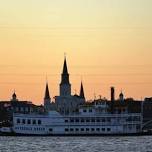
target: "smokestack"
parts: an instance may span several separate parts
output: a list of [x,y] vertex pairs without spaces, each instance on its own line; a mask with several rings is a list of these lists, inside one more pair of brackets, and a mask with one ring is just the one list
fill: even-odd
[[115,91],[114,87],[111,87],[111,102],[114,102],[115,98]]
[[111,87],[111,113],[114,113],[114,107],[115,95],[115,91],[114,87]]

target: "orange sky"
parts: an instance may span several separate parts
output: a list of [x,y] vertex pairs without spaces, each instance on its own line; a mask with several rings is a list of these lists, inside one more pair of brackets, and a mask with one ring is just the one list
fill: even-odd
[[82,76],[87,99],[94,99],[94,94],[109,98],[110,94],[110,86],[115,85],[117,98],[121,88],[124,92],[125,96],[138,99],[148,96],[152,96],[152,59],[152,1],[150,0],[76,0],[27,0],[26,1],[20,0],[0,0],[0,100],[9,100],[14,89],[15,89],[19,99],[26,100],[31,100],[37,104],[41,104],[43,100],[46,77],[48,77],[50,91],[51,97],[58,95],[59,85],[65,51],[67,54],[67,59],[72,87],[72,93],[79,92],[80,82]]

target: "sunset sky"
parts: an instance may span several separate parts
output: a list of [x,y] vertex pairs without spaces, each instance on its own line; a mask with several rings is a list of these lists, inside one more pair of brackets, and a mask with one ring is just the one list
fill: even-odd
[[62,71],[64,56],[64,52],[66,52],[67,59],[70,76],[70,81],[72,85],[72,93],[79,93],[80,83],[82,78],[84,84],[85,94],[88,100],[100,96],[110,98],[110,86],[115,86],[116,90],[116,99],[122,89],[126,97],[131,97],[139,99],[152,96],[152,0],[0,0],[0,100],[10,100],[12,94],[14,90],[20,100],[28,100],[32,101],[36,104],[40,104],[43,102],[46,79],[46,74],[49,84],[51,97],[59,94],[60,75]]

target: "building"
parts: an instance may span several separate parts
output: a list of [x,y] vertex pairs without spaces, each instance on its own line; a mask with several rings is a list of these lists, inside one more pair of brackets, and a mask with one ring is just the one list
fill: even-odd
[[44,101],[44,106],[46,110],[50,110],[54,109],[60,112],[61,113],[68,114],[77,111],[77,110],[79,106],[80,105],[85,103],[85,99],[84,90],[82,82],[81,83],[80,89],[80,93],[79,95],[75,94],[76,95],[71,95],[71,85],[70,83],[68,70],[66,58],[65,56],[64,61],[63,68],[61,76],[61,81],[59,87],[59,96],[55,96],[55,102],[51,102],[51,100],[49,92],[48,84],[46,84],[46,87]]
[[7,124],[11,122],[13,113],[21,113],[25,114],[34,113],[43,113],[44,111],[44,109],[42,105],[38,106],[33,104],[32,102],[28,101],[20,101],[17,97],[16,93],[14,92],[10,101],[0,101],[0,125],[3,125],[4,127],[4,124],[9,125]]
[[51,109],[51,99],[49,91],[48,83],[47,81],[46,85],[44,99],[44,109],[47,111]]

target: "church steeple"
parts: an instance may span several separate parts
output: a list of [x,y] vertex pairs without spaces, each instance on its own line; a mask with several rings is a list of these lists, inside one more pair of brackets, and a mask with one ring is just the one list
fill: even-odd
[[68,74],[68,70],[67,67],[66,56],[64,59],[63,71],[62,74]]
[[81,82],[80,93],[80,95],[79,96],[84,99],[85,99],[84,91],[83,86],[82,80]]
[[71,94],[71,85],[69,81],[69,75],[67,65],[66,56],[64,59],[63,70],[61,76],[60,91],[60,96],[70,96]]
[[67,66],[66,57],[64,58],[64,62],[63,69],[61,79],[61,84],[70,84],[69,81],[69,75]]
[[45,90],[44,103],[44,107],[47,111],[50,107],[51,101],[49,90],[48,83],[47,81]]
[[48,84],[48,81],[46,84],[45,94],[44,99],[46,100],[50,100],[51,99],[50,96]]

